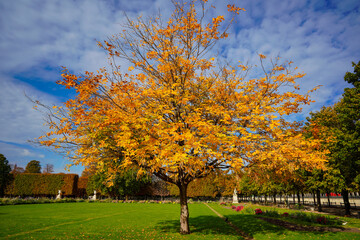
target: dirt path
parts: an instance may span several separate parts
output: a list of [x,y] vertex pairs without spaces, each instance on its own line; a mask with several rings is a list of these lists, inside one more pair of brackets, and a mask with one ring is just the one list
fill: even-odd
[[236,226],[233,224],[225,217],[212,208],[206,203],[203,203],[211,210],[222,219],[229,225],[241,236],[245,239],[248,240],[250,240],[255,239],[249,235],[241,230]]

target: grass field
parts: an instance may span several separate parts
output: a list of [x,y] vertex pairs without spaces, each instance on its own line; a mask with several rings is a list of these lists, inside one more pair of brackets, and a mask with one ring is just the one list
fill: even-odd
[[[193,234],[184,236],[178,234],[179,226],[179,214],[180,210],[178,204],[152,204],[130,203],[91,203],[83,202],[80,203],[36,204],[0,206],[0,239],[7,239],[241,239],[234,229],[222,220],[204,204],[190,204],[190,227]],[[218,212],[226,217],[240,229],[256,239],[312,239],[360,239],[360,233],[304,232],[295,232],[271,224],[257,218],[252,214],[240,214],[230,209],[225,208],[217,204],[209,205]],[[360,227],[360,221],[356,220],[349,223],[351,227]]]

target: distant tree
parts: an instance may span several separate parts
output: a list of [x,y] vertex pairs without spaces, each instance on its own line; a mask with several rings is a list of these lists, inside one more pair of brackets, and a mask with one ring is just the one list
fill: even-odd
[[354,85],[355,87],[360,81],[360,60],[357,64],[354,62],[352,62],[352,66],[354,67],[354,73],[348,72],[347,71],[344,77],[344,80],[349,83]]
[[350,205],[348,197],[349,191],[355,190],[356,183],[360,177],[360,110],[360,60],[358,64],[353,63],[354,73],[346,72],[344,80],[353,85],[353,88],[345,88],[343,96],[341,100],[333,106],[324,107],[319,111],[314,113],[310,113],[311,117],[308,120],[307,129],[311,134],[313,138],[323,139],[323,147],[330,151],[328,165],[336,173],[333,178],[329,178],[329,186],[338,185],[343,197],[346,215],[350,215]]
[[27,165],[25,169],[25,173],[41,173],[41,166],[39,161],[35,160],[31,160]]
[[338,131],[336,144],[333,145],[331,150],[335,161],[338,166],[341,173],[344,178],[347,188],[342,190],[342,195],[344,199],[344,203],[346,212],[346,215],[350,215],[350,205],[348,197],[348,193],[354,186],[356,179],[358,179],[360,175],[360,97],[360,60],[358,64],[352,63],[354,68],[354,73],[347,72],[345,75],[344,80],[354,85],[354,88],[345,88],[344,90],[343,97],[339,103],[335,105],[335,111],[337,112],[338,126]]
[[138,170],[134,169],[124,171],[118,172],[113,178],[111,184],[109,184],[109,179],[106,172],[98,172],[90,177],[88,183],[87,192],[90,196],[94,190],[99,191],[101,194],[110,196],[115,197],[125,196],[127,201],[128,197],[134,195],[139,192],[142,187],[146,184],[150,182],[150,178],[144,175],[138,178]]
[[11,172],[12,174],[16,174],[23,173],[25,171],[24,168],[16,166],[18,165],[16,164],[15,164],[11,166],[11,170],[12,168]]
[[2,154],[0,154],[0,196],[3,196],[4,194],[5,189],[11,177],[10,173],[11,169],[10,165],[9,165],[8,161],[4,155]]
[[53,173],[54,171],[54,165],[52,164],[46,164],[45,169],[44,167],[43,173]]

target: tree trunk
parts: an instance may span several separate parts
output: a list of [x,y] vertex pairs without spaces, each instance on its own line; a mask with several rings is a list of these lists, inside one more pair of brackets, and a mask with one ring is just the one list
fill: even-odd
[[187,188],[188,186],[189,185],[181,183],[183,184],[178,185],[180,193],[180,206],[181,210],[180,217],[180,234],[190,234],[189,223],[189,214],[187,200]]
[[305,205],[304,200],[304,193],[302,191],[302,204]]
[[274,204],[276,204],[276,194],[273,195],[274,200]]
[[350,204],[349,200],[348,191],[346,190],[342,190],[341,194],[343,197],[344,204],[345,210],[345,215],[349,215],[349,216],[351,215],[350,208]]
[[297,192],[297,197],[299,206],[301,203],[300,196],[300,192]]
[[328,192],[327,195],[328,202],[328,206],[331,206],[330,197],[330,192]]
[[320,194],[320,190],[316,190],[317,202],[318,211],[321,212],[322,212],[322,208]]
[[315,192],[313,190],[312,194],[313,196],[314,206],[316,206]]

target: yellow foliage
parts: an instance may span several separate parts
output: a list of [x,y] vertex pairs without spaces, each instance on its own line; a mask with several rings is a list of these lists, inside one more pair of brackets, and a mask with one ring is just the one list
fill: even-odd
[[[298,125],[287,121],[284,116],[299,112],[302,104],[310,104],[309,96],[299,94],[297,81],[303,74],[292,75],[284,64],[265,71],[263,77],[247,80],[241,77],[241,72],[249,70],[249,66],[239,65],[238,68],[229,66],[221,68],[213,64],[215,58],[207,58],[201,54],[211,47],[221,37],[227,37],[227,33],[219,31],[226,20],[224,16],[215,16],[210,24],[204,24],[201,17],[197,16],[195,6],[190,4],[188,9],[178,5],[170,20],[165,23],[153,18],[150,23],[140,19],[135,22],[129,22],[124,33],[113,37],[99,46],[107,50],[110,58],[122,57],[134,65],[128,68],[129,73],[136,67],[140,72],[134,75],[122,74],[114,63],[114,70],[108,71],[104,68],[96,74],[88,72],[83,76],[72,75],[65,69],[59,84],[75,89],[77,93],[76,97],[67,101],[61,110],[54,114],[60,122],[49,122],[50,132],[45,135],[51,140],[40,142],[46,146],[63,147],[70,146],[72,156],[75,164],[91,165],[95,164],[99,170],[125,168],[136,165],[144,171],[157,174],[174,183],[187,182],[206,175],[217,168],[229,168],[238,172],[246,165],[256,164],[260,169],[275,166],[281,171],[292,171],[302,167],[321,167],[324,153],[316,151],[316,142],[306,141],[299,135],[294,134],[297,130]],[[243,9],[230,5],[229,11],[236,13]],[[285,92],[281,89],[283,85],[293,87],[293,91]],[[266,56],[259,54],[263,62]],[[55,139],[59,134],[64,137]],[[127,46],[122,48],[120,42]]]

